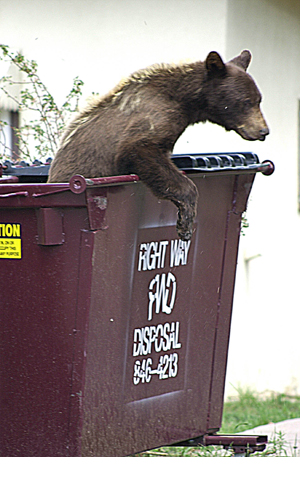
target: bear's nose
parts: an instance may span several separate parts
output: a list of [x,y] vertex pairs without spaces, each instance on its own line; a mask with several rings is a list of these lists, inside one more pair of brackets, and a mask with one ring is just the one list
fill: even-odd
[[268,134],[269,136],[269,131],[268,127],[265,128],[260,130],[260,135],[266,137]]
[[269,133],[269,131],[268,127],[265,128],[260,130],[259,133],[260,135],[259,140],[264,141],[266,137]]

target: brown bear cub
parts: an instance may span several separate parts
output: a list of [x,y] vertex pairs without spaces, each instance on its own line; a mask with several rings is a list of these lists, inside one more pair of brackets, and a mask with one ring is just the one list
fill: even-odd
[[254,81],[246,72],[251,59],[250,51],[244,51],[225,65],[218,53],[212,51],[205,61],[176,66],[170,65],[158,65],[136,72],[105,96],[79,114],[69,126],[63,136],[60,147],[51,165],[48,182],[67,182],[76,173],[88,178],[126,174],[136,174],[152,191],[156,197],[170,200],[178,207],[177,233],[182,240],[189,240],[192,235],[197,203],[197,190],[193,182],[176,168],[170,158],[175,142],[188,126],[195,123],[209,121],[222,126],[227,130],[234,130],[246,140],[264,140],[269,131],[260,109],[261,95]]

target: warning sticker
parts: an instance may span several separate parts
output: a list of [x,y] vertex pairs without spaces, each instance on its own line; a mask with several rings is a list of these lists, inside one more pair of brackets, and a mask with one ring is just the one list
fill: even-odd
[[14,224],[6,223],[0,223],[0,258],[11,259],[22,259],[21,244],[21,224],[12,223]]

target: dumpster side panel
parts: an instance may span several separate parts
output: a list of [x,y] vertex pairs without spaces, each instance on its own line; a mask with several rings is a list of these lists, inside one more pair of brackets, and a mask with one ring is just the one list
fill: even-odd
[[[80,232],[76,230],[77,226],[84,228],[87,224],[86,209],[65,209],[54,217],[59,223],[59,232],[62,233],[61,220],[63,223],[64,245],[47,245],[48,237],[57,239],[58,235],[47,231],[43,233],[43,246],[39,244],[41,225],[37,211],[33,208],[22,208],[21,203],[19,208],[1,208],[1,223],[20,225],[21,258],[1,258],[0,263],[2,277],[0,347],[1,360],[0,375],[0,451],[2,456],[34,456],[69,455],[68,426],[69,422],[72,373],[74,324],[76,319],[76,307],[78,267],[80,247]],[[51,220],[47,211],[47,223]]]
[[226,244],[224,248],[224,254],[222,266],[222,272],[221,287],[218,318],[216,328],[215,342],[210,399],[209,416],[207,428],[208,432],[214,432],[220,429],[222,422],[223,402],[227,362],[231,320],[234,291],[235,279],[236,273],[232,271],[236,269],[240,234],[240,230],[242,214],[246,209],[248,199],[255,175],[241,175],[235,177],[235,186],[233,194],[232,209],[227,216]]
[[[190,244],[180,244],[175,230],[176,212],[170,203],[156,200],[142,184],[114,189],[113,196],[108,190],[107,229],[96,233],[95,240],[91,308],[87,346],[86,378],[83,405],[83,422],[82,455],[124,455],[202,435],[207,433],[216,330],[219,310],[219,297],[222,280],[222,267],[227,227],[227,215],[232,209],[235,179],[231,177],[193,177],[200,193],[196,231]],[[231,251],[236,255],[236,247]]]

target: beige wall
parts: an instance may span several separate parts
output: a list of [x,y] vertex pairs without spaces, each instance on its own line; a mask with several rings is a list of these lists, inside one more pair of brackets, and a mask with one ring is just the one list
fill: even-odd
[[[200,59],[205,56],[210,49],[219,49],[224,52],[225,46],[226,15],[226,2],[222,0],[164,0],[74,0],[0,0],[1,41],[21,48],[28,54],[38,60],[41,72],[46,75],[51,87],[59,95],[73,76],[79,75],[86,83],[86,94],[96,91],[104,93],[125,76],[136,70],[153,63],[179,61],[187,58]],[[213,32],[211,28],[212,18],[214,25]]]
[[300,1],[229,0],[227,23],[227,52],[228,57],[246,46],[253,52],[253,60],[250,70],[258,82],[263,95],[263,108],[270,126],[271,134],[264,143],[255,143],[255,149],[261,158],[271,158],[277,167],[274,176],[267,178],[257,175],[247,214],[250,226],[241,240],[236,291],[234,306],[227,378],[227,395],[234,391],[231,385],[248,385],[259,390],[269,389],[284,392],[300,394],[300,314],[299,310],[300,272],[300,220],[297,203],[298,165],[298,106],[300,95]]

